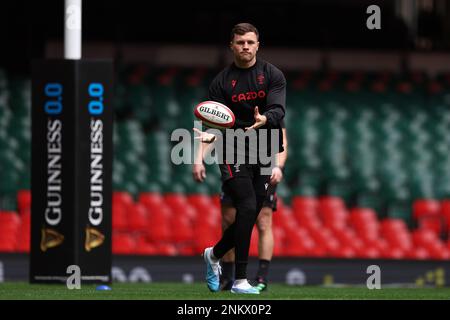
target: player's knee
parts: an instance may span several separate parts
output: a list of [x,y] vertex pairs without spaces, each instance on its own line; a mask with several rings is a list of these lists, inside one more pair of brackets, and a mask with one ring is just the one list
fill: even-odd
[[270,209],[264,210],[267,208],[263,208],[263,209],[260,213],[257,220],[257,227],[259,232],[266,232],[272,228],[272,212]]

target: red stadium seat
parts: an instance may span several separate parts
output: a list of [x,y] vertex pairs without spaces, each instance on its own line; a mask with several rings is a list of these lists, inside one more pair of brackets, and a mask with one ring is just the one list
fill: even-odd
[[185,195],[180,193],[168,193],[163,196],[164,200],[165,203],[172,209],[178,209],[182,210],[187,203],[187,199]]
[[358,249],[356,249],[356,257],[366,259],[377,259],[381,257],[381,250],[378,248],[374,246],[365,246]]
[[350,211],[349,220],[350,224],[355,230],[358,235],[362,240],[367,241],[371,241],[379,238],[379,224],[374,210],[367,208],[354,208]]
[[418,229],[413,232],[413,240],[416,247],[420,247],[426,249],[430,257],[434,259],[446,259],[448,253],[443,242],[439,239],[434,231],[427,229]]
[[185,195],[184,194],[176,193],[169,193],[164,195],[164,200],[166,204],[172,211],[175,216],[179,215],[181,214],[186,216],[192,221],[196,219],[196,215],[197,211],[192,208],[189,203]]
[[31,210],[29,209],[27,210],[25,210],[20,216],[20,228],[24,231],[28,230],[31,224]]
[[450,257],[450,252],[442,242],[438,242],[428,246],[427,248],[431,258],[433,259],[440,260],[448,260]]
[[16,250],[14,250],[18,252],[29,253],[30,251],[30,236],[23,236],[15,243],[17,243]]
[[163,204],[159,205],[155,207],[147,207],[147,216],[149,220],[149,223],[157,223],[161,221],[170,220],[173,215],[173,213],[170,207],[163,203]]
[[403,219],[385,219],[381,224],[381,234],[385,240],[386,239],[390,246],[399,248],[406,252],[410,250],[413,246],[412,238],[405,223]]
[[356,228],[360,225],[370,224],[377,223],[377,218],[376,214],[374,210],[369,208],[354,208],[350,210],[350,214],[349,219],[350,224]]
[[21,217],[21,223],[17,233],[16,232],[16,237],[17,251],[22,252],[29,252],[30,250],[30,246],[31,224],[31,218],[30,209],[28,209],[23,212],[20,217]]
[[179,247],[178,248],[178,254],[180,255],[187,256],[191,256],[196,255],[196,252],[195,247],[189,244],[185,245],[183,245]]
[[122,233],[113,233],[112,242],[112,250],[114,254],[133,254],[135,251],[135,241],[131,235]]
[[167,206],[163,205],[151,209],[147,211],[148,225],[146,233],[149,240],[153,243],[158,243],[163,242],[170,241],[171,237],[171,229],[170,224],[172,213],[170,209]]
[[31,209],[31,191],[29,190],[21,190],[17,192],[17,198],[18,210],[21,215],[23,212]]
[[426,247],[427,245],[439,242],[439,240],[435,233],[433,231],[426,229],[420,229],[413,231],[412,236],[415,245],[418,246]]
[[329,256],[336,256],[336,253],[342,248],[346,246],[341,245],[339,241],[335,238],[334,237],[330,237],[327,241],[325,245],[325,247]]
[[413,204],[413,217],[417,219],[418,218],[425,215],[425,216],[432,215],[438,215],[440,210],[440,204],[438,200],[430,199],[417,199]]
[[198,208],[209,208],[210,206],[214,206],[213,200],[208,196],[204,194],[192,194],[187,197],[188,201],[193,207]]
[[192,226],[187,217],[185,216],[180,215],[180,216],[172,218],[170,225],[172,232],[172,240],[175,244],[176,243],[184,242],[193,240],[194,235]]
[[446,199],[441,202],[441,215],[444,220],[445,232],[446,230],[447,235],[450,235],[450,199]]
[[314,248],[315,244],[314,240],[311,237],[308,231],[304,227],[300,227],[296,229],[289,229],[288,231],[284,230],[285,232],[284,240],[283,245],[283,254],[287,256],[305,256],[309,254],[307,253]]
[[411,236],[409,233],[397,233],[399,234],[395,234],[387,236],[386,239],[388,242],[390,246],[396,247],[405,251],[409,250],[414,246],[413,243]]
[[197,217],[198,218],[193,221],[194,226],[198,227],[202,227],[209,228],[215,230],[219,229],[219,233],[217,234],[220,234],[221,226],[221,215],[219,211],[214,208],[207,211],[202,210],[197,213]]
[[15,212],[9,211],[0,211],[0,252],[13,252],[16,250],[17,240],[18,236],[20,236],[19,229],[21,224],[21,220],[19,215]]
[[144,235],[140,235],[142,236],[139,236],[135,239],[136,245],[134,252],[137,254],[144,255],[155,255],[157,252],[157,250],[153,244],[149,243],[147,237]]
[[402,231],[400,232],[404,232],[408,231],[408,228],[404,220],[403,219],[387,218],[383,220],[380,225],[382,230],[391,230],[397,232]]
[[440,213],[440,209],[441,210],[439,201],[432,199],[419,199],[414,202],[413,207],[413,218],[417,221],[419,228],[424,228],[431,230],[439,235],[443,229],[443,218]]
[[15,228],[19,226],[20,224],[20,217],[16,212],[12,211],[0,211],[0,227],[10,227]]
[[428,252],[425,248],[421,247],[415,247],[406,253],[406,257],[410,258],[408,259],[425,260],[431,258]]
[[352,258],[356,257],[356,253],[355,249],[350,246],[342,246],[337,248],[332,252],[332,256],[342,258]]
[[379,224],[367,224],[369,225],[362,226],[357,229],[358,236],[365,242],[368,242],[376,240],[380,238],[379,228]]
[[325,248],[320,245],[315,245],[314,247],[307,251],[307,256],[316,257],[325,257],[327,256],[327,252],[326,248]]
[[167,243],[162,243],[156,246],[158,255],[169,256],[173,256],[177,255],[178,252],[176,248],[173,244]]
[[0,252],[13,252],[16,250],[17,238],[20,225],[20,220],[19,216],[16,212],[8,211],[0,211]]
[[149,224],[149,227],[147,231],[147,236],[151,242],[156,244],[156,243],[168,241],[172,238],[172,231],[169,225],[166,221],[163,221],[159,224]]
[[13,240],[6,238],[0,236],[0,252],[15,252],[16,250],[16,242]]
[[202,194],[194,194],[187,197],[190,207],[196,211],[191,214],[191,219],[194,220],[208,219],[208,217],[212,215],[214,219],[218,213],[220,216],[220,213],[216,207],[214,202],[212,198],[206,195]]
[[113,192],[113,205],[116,203],[126,206],[131,205],[134,203],[133,197],[129,193],[121,191],[117,191]]
[[279,227],[283,228],[284,230],[291,229],[296,229],[298,226],[297,219],[296,221],[295,217],[289,209],[285,207],[281,210],[277,210],[277,211],[273,216],[273,225]]
[[327,252],[332,254],[334,252],[333,251],[337,250],[339,246],[339,242],[335,239],[331,231],[325,228],[320,228],[322,229],[310,230],[311,237],[315,242],[315,243],[321,247],[326,249]]
[[348,246],[352,247],[356,249],[363,246],[363,245],[362,241],[358,238],[357,237],[355,232],[351,229],[347,227],[343,228],[331,229],[332,233],[333,232],[334,236],[339,242],[342,246]]
[[331,212],[342,211],[346,211],[345,203],[344,202],[342,198],[331,196],[324,196],[319,199],[318,210],[321,217],[325,214],[329,214]]
[[346,210],[338,209],[334,210],[324,210],[322,213],[322,219],[324,226],[335,229],[342,229],[346,227],[347,226],[348,214]]
[[[188,219],[191,224],[192,224],[197,220],[199,219],[198,214],[198,210],[194,207],[189,204],[188,203],[182,212],[178,212],[178,215],[181,215]],[[209,213],[210,215],[211,211],[215,211],[214,209],[206,211],[208,215]],[[205,212],[205,210],[200,210],[201,212]]]
[[406,257],[408,252],[398,247],[392,246],[394,247],[388,247],[383,250],[382,249],[381,256],[382,258],[389,259],[402,259]]
[[374,210],[367,208],[355,208],[350,211],[348,222],[355,229],[356,239],[352,241],[354,243],[350,246],[356,250],[356,256],[362,258],[379,258],[387,248],[387,243],[383,241],[380,235],[380,225]]
[[[210,247],[216,244],[216,243],[219,239],[220,233],[218,234],[212,231],[208,228],[204,229],[196,229],[195,233],[196,235],[194,239],[194,245],[193,243],[194,252],[198,254],[203,253],[204,249],[208,247]],[[200,232],[196,231],[198,230],[202,231]]]
[[128,224],[126,214],[127,216],[127,211],[124,205],[117,202],[112,204],[112,226],[113,230],[118,231],[124,231],[128,228]]
[[135,254],[142,255],[156,255],[158,252],[154,245],[147,243],[142,245],[137,246],[135,250],[134,251]]
[[140,204],[141,203],[137,203],[130,206],[128,213],[128,230],[131,231],[146,231],[148,227],[148,223],[147,210],[144,205]]
[[154,192],[144,192],[146,193],[141,193],[138,198],[138,202],[142,204],[147,207],[152,207],[161,205],[164,201],[163,197],[160,193]]
[[[292,208],[293,216],[299,226],[306,227],[310,229],[316,229],[321,228],[322,224],[319,218],[318,211],[318,201],[316,198],[308,197],[300,197],[298,196],[293,198],[292,203]],[[274,219],[277,217],[274,215]]]
[[294,212],[297,211],[316,211],[318,207],[318,202],[317,198],[312,197],[298,196],[294,196],[292,199],[292,209]]

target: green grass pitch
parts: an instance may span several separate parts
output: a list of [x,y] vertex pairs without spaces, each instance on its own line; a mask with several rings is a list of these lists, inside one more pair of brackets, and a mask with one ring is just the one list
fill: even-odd
[[213,293],[209,292],[204,283],[185,284],[181,283],[152,283],[148,284],[138,283],[113,283],[111,291],[97,291],[95,285],[82,285],[80,290],[70,290],[62,285],[32,285],[21,282],[0,283],[0,300],[34,300],[38,299],[67,300],[205,300],[251,299],[270,300],[378,300],[394,300],[398,299],[419,300],[427,300],[450,299],[450,288],[383,288],[379,290],[370,290],[364,287],[338,287],[333,288],[317,286],[290,286],[282,284],[271,284],[269,290],[258,295],[237,295],[230,292],[223,292]]

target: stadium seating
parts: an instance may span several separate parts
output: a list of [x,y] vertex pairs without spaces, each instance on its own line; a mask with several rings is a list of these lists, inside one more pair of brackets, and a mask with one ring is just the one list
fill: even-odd
[[19,234],[20,222],[21,224],[20,218],[16,212],[2,211],[4,212],[0,212],[0,251],[9,252],[14,252],[16,248],[17,243],[17,239],[22,235]]
[[[349,72],[300,70],[286,73],[288,81],[286,124],[290,145],[284,180],[278,189],[279,207],[273,218],[276,256],[413,259],[448,259],[450,247],[450,77],[447,73],[431,77],[419,72],[398,74],[387,72]],[[170,160],[171,148],[177,143],[170,140],[171,131],[180,127],[191,131],[195,103],[206,98],[208,84],[217,71],[213,69],[169,67],[154,68],[143,64],[123,66],[119,71],[115,106],[113,188],[113,252],[119,254],[188,255],[201,253],[204,247],[213,243],[221,232],[219,199],[221,174],[215,165],[208,165],[206,183],[198,184],[193,181],[190,165],[174,165]],[[30,187],[30,80],[7,75],[0,69],[0,252],[28,252],[31,202]],[[252,237],[251,254],[255,256],[257,235],[256,230]]]
[[[275,243],[274,256],[355,258],[418,259],[450,259],[450,249],[445,241],[439,238],[434,230],[423,226],[411,231],[402,219],[385,218],[380,220],[373,209],[357,207],[350,209],[345,205],[342,198],[332,197],[313,198],[312,197],[293,197],[293,208],[280,201],[278,210],[273,219]],[[136,202],[132,199],[131,195],[124,192],[115,192],[114,197],[114,208],[127,205],[127,210],[122,213],[123,224],[115,222],[118,215],[113,209],[113,252],[117,254],[162,255],[191,255],[201,253],[205,246],[213,244],[220,233],[220,213],[216,197],[211,197],[201,194],[184,197],[183,195],[147,193],[141,194]],[[0,212],[0,247],[2,252],[29,252],[29,239],[26,235],[30,227],[30,217],[29,210],[20,215],[14,212]],[[257,246],[258,234],[255,227],[252,236],[250,255],[257,256]],[[187,208],[198,214],[185,214]],[[181,204],[187,207],[176,207]]]
[[439,237],[444,228],[444,218],[442,213],[441,215],[441,206],[438,200],[431,199],[419,199],[414,202],[413,207],[413,216],[417,221],[419,228],[433,230]]

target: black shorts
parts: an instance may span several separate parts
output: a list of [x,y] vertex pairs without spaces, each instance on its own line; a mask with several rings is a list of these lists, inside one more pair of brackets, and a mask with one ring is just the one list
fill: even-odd
[[225,164],[219,164],[219,168],[221,173],[221,178],[222,182],[224,182],[231,178],[241,176],[245,177],[249,177],[253,180],[257,178],[262,181],[267,182],[270,180],[270,175],[271,171],[267,171],[270,173],[264,176],[260,174],[262,169],[267,169],[271,167],[258,164]]
[[[269,183],[269,185],[267,189],[267,194],[265,199],[264,200],[263,204],[263,208],[268,207],[266,208],[271,208],[273,212],[277,211],[277,186]],[[220,204],[222,205],[226,205],[234,208],[233,199],[231,199],[230,195],[226,193],[223,187],[222,186],[222,191],[220,194]]]
[[[230,164],[223,164],[219,165],[222,177],[222,181],[221,204],[233,206],[232,199],[224,187],[224,184],[228,179],[236,177],[250,177],[254,181],[255,187],[255,193],[262,195],[266,198],[263,203],[263,207],[267,207],[271,208],[276,212],[276,204],[277,200],[276,193],[276,185],[274,186],[270,184],[270,175],[260,175],[260,171],[261,169],[260,165],[254,164],[244,164],[240,165]],[[254,180],[256,177],[256,181]]]

